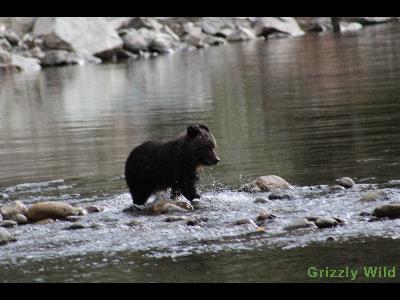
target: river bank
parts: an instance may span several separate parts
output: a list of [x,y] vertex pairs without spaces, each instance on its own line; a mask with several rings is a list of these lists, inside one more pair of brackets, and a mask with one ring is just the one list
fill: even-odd
[[98,17],[94,18],[82,17],[0,17],[0,70],[7,73],[22,71],[38,71],[43,67],[93,63],[119,62],[129,60],[146,59],[169,53],[192,50],[258,39],[271,40],[271,39],[296,37],[317,32],[327,32],[338,31],[343,32],[360,30],[365,26],[376,24],[399,21],[397,17],[366,17],[340,18],[320,17],[312,18],[274,17],[166,17],[162,18],[148,17]]

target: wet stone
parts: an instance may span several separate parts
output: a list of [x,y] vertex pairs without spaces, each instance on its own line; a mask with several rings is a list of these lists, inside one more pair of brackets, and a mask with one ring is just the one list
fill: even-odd
[[387,195],[384,191],[376,190],[375,191],[371,191],[367,192],[361,197],[360,202],[366,202],[381,201],[386,200],[388,199]]
[[4,245],[12,241],[16,241],[17,239],[10,234],[5,228],[0,227],[0,245]]
[[94,213],[101,212],[105,210],[104,207],[95,206],[93,205],[89,205],[91,206],[87,206],[83,208],[89,213]]
[[290,199],[292,197],[288,194],[281,191],[273,191],[269,196],[268,198],[271,200]]
[[373,215],[369,212],[361,211],[363,212],[360,212],[359,216],[369,216]]
[[354,186],[355,184],[354,180],[349,177],[343,177],[335,180],[337,184],[344,187],[345,188],[350,188]]
[[259,221],[267,220],[271,220],[276,218],[276,216],[270,213],[266,212],[262,212],[257,216],[256,220]]
[[93,229],[98,229],[104,227],[100,224],[96,223],[91,223],[89,227]]
[[168,222],[174,222],[186,220],[188,218],[181,216],[170,216],[172,217],[168,217],[163,221]]
[[81,207],[76,207],[74,211],[74,214],[80,216],[87,215],[88,213],[89,212],[85,209]]
[[254,203],[268,203],[269,201],[267,199],[260,197],[259,197],[255,199]]
[[67,230],[73,230],[82,229],[86,227],[82,224],[78,222],[76,222],[65,228]]
[[374,216],[380,218],[386,217],[391,218],[399,218],[400,216],[400,204],[388,204],[386,205],[385,205],[375,208],[372,214]]
[[17,215],[13,216],[12,220],[16,221],[19,225],[26,224],[28,223],[28,220],[26,216],[22,214],[15,214]]
[[240,225],[249,224],[257,226],[253,220],[249,218],[243,218],[245,219],[241,219],[234,222],[234,225]]
[[78,216],[69,216],[64,219],[67,221],[72,222],[76,222],[80,221],[80,217]]
[[315,225],[319,228],[326,228],[333,227],[339,225],[339,222],[333,218],[325,217],[323,218],[319,218],[315,221]]
[[50,218],[53,219],[63,219],[68,216],[77,214],[76,208],[73,207],[67,203],[63,202],[53,201],[47,201],[45,202],[40,202],[34,204],[28,208],[27,216],[30,221],[34,222]]
[[330,191],[330,192],[334,193],[344,191],[345,189],[346,188],[340,185],[334,185],[329,187]]
[[300,218],[300,219],[295,220],[290,224],[289,225],[284,227],[285,230],[292,230],[304,228],[314,227],[316,225],[312,222],[311,222],[304,218]]
[[141,222],[136,220],[133,220],[129,222],[125,225],[132,227],[140,225],[142,225],[142,224]]
[[326,240],[327,242],[331,242],[337,240],[333,237],[328,237]]
[[18,225],[18,222],[11,220],[4,220],[0,222],[0,227],[13,227]]

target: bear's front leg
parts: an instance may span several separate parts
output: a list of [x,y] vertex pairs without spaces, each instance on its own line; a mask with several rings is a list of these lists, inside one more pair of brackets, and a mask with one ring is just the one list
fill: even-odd
[[200,199],[200,195],[198,194],[194,184],[194,182],[187,182],[183,184],[182,185],[180,188],[182,193],[184,197],[190,201],[197,198]]

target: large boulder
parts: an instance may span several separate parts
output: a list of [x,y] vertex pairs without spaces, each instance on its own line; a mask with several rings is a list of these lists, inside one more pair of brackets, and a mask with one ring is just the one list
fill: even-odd
[[41,68],[37,59],[25,57],[17,54],[13,54],[1,49],[0,50],[0,71],[3,72],[11,72],[28,71],[26,72],[37,71],[41,69]]
[[276,33],[280,33],[286,36],[299,36],[304,35],[304,31],[300,28],[296,20],[292,17],[261,17],[256,20],[253,24],[256,36],[264,36],[266,39],[270,35]]
[[129,51],[134,53],[138,53],[141,51],[147,50],[151,40],[147,39],[135,29],[132,29],[128,31],[121,35],[121,37],[123,41],[123,48]]
[[45,47],[52,49],[62,49],[88,55],[92,55],[101,56],[103,53],[122,48],[123,42],[117,33],[109,23],[103,17],[41,17],[36,20],[33,31],[34,34],[40,36],[44,41]]
[[234,29],[235,27],[235,23],[233,18],[231,17],[202,17],[197,23],[201,28],[201,29],[204,33],[212,35],[216,35],[219,32],[224,28],[230,28]]

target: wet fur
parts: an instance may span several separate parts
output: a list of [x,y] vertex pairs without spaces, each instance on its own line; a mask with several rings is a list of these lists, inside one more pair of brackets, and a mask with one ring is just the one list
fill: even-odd
[[177,195],[181,194],[190,201],[200,197],[195,187],[195,185],[199,178],[198,173],[198,169],[205,165],[213,165],[217,163],[219,159],[215,151],[216,144],[213,136],[206,125],[200,124],[188,126],[187,130],[174,138],[169,140],[153,141],[148,141],[133,149],[128,158],[125,165],[125,178],[131,194],[134,203],[140,205],[144,204],[153,193],[171,188],[171,198],[175,198]]

